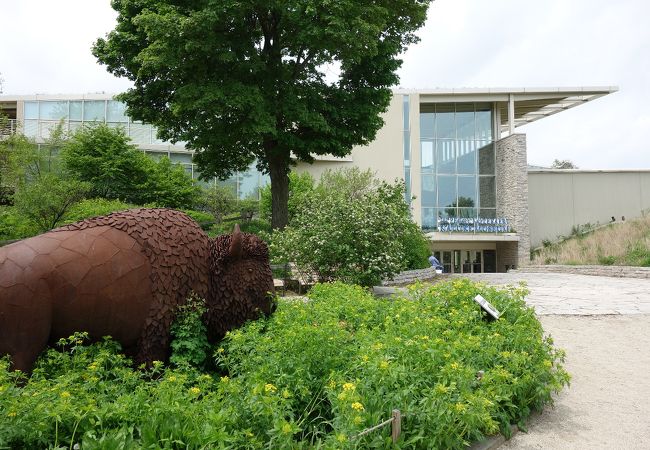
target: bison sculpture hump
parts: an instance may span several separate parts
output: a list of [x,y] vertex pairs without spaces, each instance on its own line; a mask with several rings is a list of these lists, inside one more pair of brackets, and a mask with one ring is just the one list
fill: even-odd
[[230,329],[258,316],[260,312],[270,313],[273,306],[268,294],[273,288],[266,245],[256,237],[240,232],[237,226],[233,235],[211,240],[194,221],[182,212],[165,209],[133,209],[82,221],[0,248],[0,354],[10,354],[15,369],[29,371],[38,355],[47,344],[78,331],[87,331],[94,339],[110,334],[133,356],[137,364],[167,359],[169,351],[169,331],[178,306],[184,303],[191,291],[205,298],[207,306],[206,320],[211,337],[219,337]]

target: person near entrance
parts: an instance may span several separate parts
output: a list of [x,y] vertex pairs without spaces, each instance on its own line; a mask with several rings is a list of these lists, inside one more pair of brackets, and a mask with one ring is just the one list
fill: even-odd
[[433,255],[431,255],[428,259],[432,267],[437,270],[442,270],[443,268],[438,259]]

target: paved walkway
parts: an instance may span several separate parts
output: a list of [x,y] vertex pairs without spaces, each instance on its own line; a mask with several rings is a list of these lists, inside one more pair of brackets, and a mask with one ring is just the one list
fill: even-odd
[[628,278],[602,277],[583,275],[550,273],[500,273],[498,274],[472,274],[466,276],[474,280],[498,285],[517,284],[521,281],[525,281],[530,291],[527,302],[534,307],[538,315],[607,315],[650,314],[650,279]]
[[500,448],[516,450],[545,449],[650,449],[650,279],[598,277],[593,276],[549,273],[473,274],[472,279],[498,285],[516,284],[520,281],[526,281],[531,292],[526,301],[535,307],[546,332],[552,335],[557,346],[567,351],[566,368],[572,375],[571,386],[563,390],[556,398],[554,407],[548,408],[529,422],[527,433],[519,433]]

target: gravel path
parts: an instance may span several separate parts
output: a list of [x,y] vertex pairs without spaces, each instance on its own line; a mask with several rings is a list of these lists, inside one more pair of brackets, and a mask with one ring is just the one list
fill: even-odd
[[555,405],[532,419],[528,425],[528,433],[519,433],[500,448],[505,449],[650,449],[650,279],[598,277],[584,275],[519,273],[515,274],[492,274],[472,275],[472,279],[500,285],[526,281],[531,292],[526,302],[534,306],[547,333],[552,334],[556,345],[567,350],[566,368],[573,376],[571,384],[556,397]]

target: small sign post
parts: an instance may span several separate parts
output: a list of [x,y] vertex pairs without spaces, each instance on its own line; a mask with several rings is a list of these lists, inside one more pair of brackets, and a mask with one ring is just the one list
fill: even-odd
[[491,316],[494,320],[498,320],[500,316],[500,315],[499,311],[495,308],[485,299],[479,294],[474,298],[475,302],[479,304],[483,310],[487,312],[489,316]]

